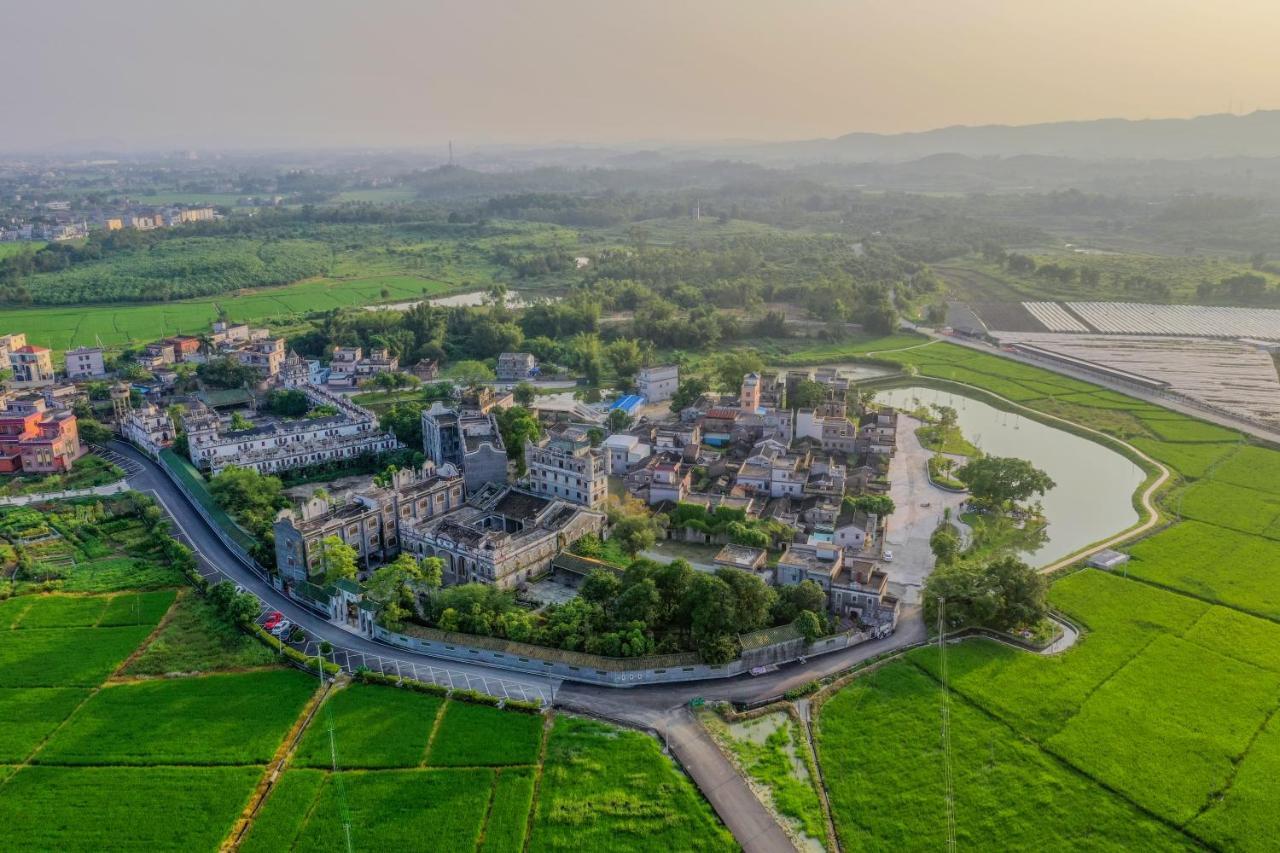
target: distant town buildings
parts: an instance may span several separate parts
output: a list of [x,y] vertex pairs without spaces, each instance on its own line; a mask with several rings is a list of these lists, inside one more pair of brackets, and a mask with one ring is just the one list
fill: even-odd
[[171,447],[176,437],[176,429],[168,412],[145,400],[140,408],[135,409],[130,406],[130,390],[127,384],[119,383],[110,390],[117,427],[121,436],[155,458],[162,450]]
[[52,359],[52,352],[47,348],[28,344],[24,333],[0,335],[0,353],[7,362],[12,375],[9,383],[15,388],[30,388],[53,384],[56,379]]
[[366,357],[362,347],[335,347],[329,366],[329,374],[327,383],[331,388],[344,390],[357,388],[362,381],[382,372],[394,372],[399,370],[399,359],[384,348],[373,348]]

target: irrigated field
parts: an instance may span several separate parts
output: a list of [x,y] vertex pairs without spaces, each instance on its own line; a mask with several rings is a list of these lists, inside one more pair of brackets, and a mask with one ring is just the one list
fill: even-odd
[[[1172,469],[1176,483],[1160,496],[1164,513],[1173,524],[1134,545],[1124,577],[1086,569],[1058,580],[1050,590],[1051,603],[1087,629],[1077,645],[1059,656],[1038,656],[988,641],[969,641],[947,648],[957,833],[976,848],[997,837],[1005,848],[1072,849],[1172,849],[1202,845],[1235,850],[1267,850],[1277,830],[1280,694],[1280,465],[1280,451],[1248,444],[1242,435],[989,354],[940,343],[883,354],[932,377],[964,382],[1113,435]],[[941,846],[945,819],[939,715],[943,694],[938,649],[928,646],[835,694],[819,716],[820,752],[838,831],[848,846],[870,849]]]
[[[256,819],[242,849],[249,851],[287,848],[343,850],[341,815],[350,814],[353,843],[357,849],[438,849],[445,837],[449,848],[499,851],[520,850],[533,812],[532,850],[596,849],[629,850],[670,849],[731,849],[726,835],[702,800],[648,736],[574,718],[559,717],[548,734],[543,716],[454,701],[404,690],[356,684],[333,692],[315,715],[286,772]],[[536,804],[533,782],[540,771],[542,777]],[[547,757],[541,757],[545,736]]]
[[[732,849],[726,834],[692,786],[647,736],[594,724],[592,741],[572,745],[571,756],[581,769],[563,788],[548,782],[542,766],[547,717],[386,687],[322,685],[312,676],[274,663],[275,656],[236,631],[192,590],[119,591],[104,595],[39,594],[23,581],[16,596],[0,601],[0,818],[6,851],[213,850],[242,837],[244,850],[520,850],[541,806],[552,828],[587,813],[600,839],[621,838],[621,849],[685,849],[685,839],[710,839],[705,848]],[[131,502],[107,510],[66,503],[46,512],[0,509],[0,535],[56,529],[79,544],[67,553],[133,553],[112,570],[108,586],[117,591],[133,577],[150,587],[163,577],[136,535],[137,515],[113,514]],[[247,829],[240,820],[253,794],[282,758],[288,763]],[[538,849],[564,849],[554,832]],[[551,737],[551,751],[563,762],[560,735]],[[324,696],[314,717],[306,711]]]

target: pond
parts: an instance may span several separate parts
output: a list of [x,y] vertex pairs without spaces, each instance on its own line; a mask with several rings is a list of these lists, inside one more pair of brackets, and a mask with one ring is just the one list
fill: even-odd
[[[488,290],[480,290],[423,300],[417,300],[395,303],[388,303],[366,306],[366,310],[386,310],[407,311],[424,301],[436,307],[474,307],[484,304],[488,297]],[[537,301],[560,301],[560,296],[540,296],[531,294],[528,298],[518,292],[509,291],[505,298],[507,307],[514,309],[525,308]]]
[[1113,450],[1076,435],[956,393],[917,386],[879,390],[875,400],[909,410],[921,405],[942,404],[956,409],[962,434],[988,455],[1023,458],[1045,471],[1058,484],[1041,499],[1048,522],[1048,539],[1039,549],[1018,555],[1031,565],[1043,567],[1081,548],[1126,529],[1139,520],[1131,498],[1146,476],[1137,465]]

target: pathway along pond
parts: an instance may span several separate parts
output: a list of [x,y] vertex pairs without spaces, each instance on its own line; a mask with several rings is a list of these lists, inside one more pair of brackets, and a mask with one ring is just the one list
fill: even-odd
[[957,393],[918,386],[879,389],[875,400],[909,411],[919,405],[941,404],[955,408],[962,433],[987,455],[1022,458],[1048,473],[1057,485],[1042,498],[1047,524],[1048,539],[1039,549],[1018,555],[1032,566],[1044,566],[1129,527],[1140,520],[1131,500],[1145,477],[1140,468],[1121,454],[1087,439]]

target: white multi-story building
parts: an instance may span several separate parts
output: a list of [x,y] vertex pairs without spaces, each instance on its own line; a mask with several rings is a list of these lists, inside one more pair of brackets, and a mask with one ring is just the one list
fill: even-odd
[[[176,435],[176,429],[168,413],[149,402],[145,402],[141,408],[118,410],[118,428],[123,437],[137,446],[154,458],[158,457],[160,451],[172,445]],[[126,400],[129,392],[127,386],[120,386]],[[113,398],[117,392],[113,392]]]
[[664,401],[672,398],[678,388],[679,378],[677,365],[665,365],[654,367],[650,367],[640,370],[636,377],[636,384],[638,393],[651,403]]
[[104,376],[106,372],[102,347],[81,347],[66,351],[65,355],[66,363],[66,374],[69,379],[83,379],[98,378]]
[[607,461],[604,453],[592,447],[587,429],[577,426],[571,426],[560,433],[545,437],[537,443],[526,441],[525,452],[527,471],[526,486],[531,492],[548,498],[565,500],[593,508],[603,505],[607,499]]
[[273,473],[393,450],[400,446],[395,437],[380,430],[377,417],[371,412],[343,398],[310,385],[297,386],[307,395],[313,406],[327,406],[336,410],[336,414],[290,420],[269,419],[247,430],[230,430],[211,409],[201,405],[188,411],[183,418],[192,464],[216,474],[230,466],[249,468],[265,473]]

